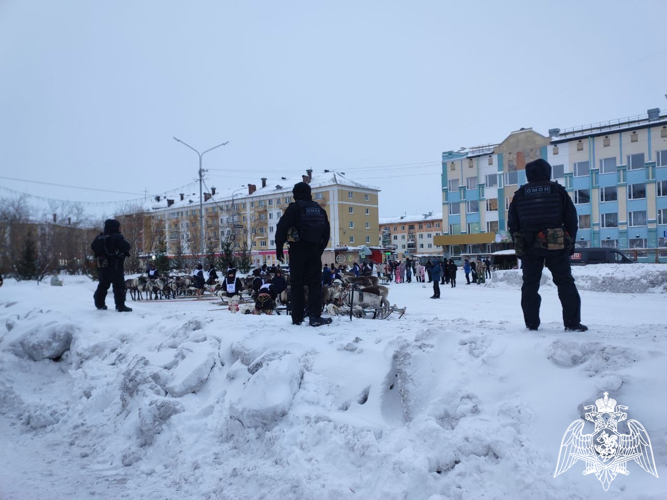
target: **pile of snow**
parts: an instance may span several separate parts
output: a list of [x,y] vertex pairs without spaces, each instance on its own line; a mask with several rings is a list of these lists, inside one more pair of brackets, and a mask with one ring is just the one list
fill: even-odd
[[[585,334],[563,333],[556,290],[548,286],[543,289],[542,326],[537,334],[523,329],[518,288],[500,271],[487,286],[442,287],[442,300],[429,300],[431,286],[418,283],[391,285],[390,302],[407,307],[407,316],[380,321],[338,318],[328,327],[291,326],[288,316],[236,316],[210,302],[135,301],[131,314],[95,310],[92,301],[93,282],[69,278],[61,289],[8,280],[0,290],[0,473],[0,499],[9,500],[32,498],[91,498],[330,499],[465,499],[474,498],[579,499],[608,498],[595,476],[582,476],[583,463],[553,480],[562,433],[606,390],[649,430],[659,473],[667,463],[667,390],[661,376],[665,353],[664,297],[653,292],[635,296],[582,291],[583,318],[592,329]],[[624,498],[664,498],[664,485],[631,462],[629,476],[619,476],[609,488]],[[578,281],[609,278],[605,266],[578,268]],[[624,266],[641,271],[645,266]]]
[[[583,266],[572,266],[572,272],[579,290],[587,290],[600,292],[623,293],[667,293],[667,267],[663,264],[646,264],[634,263],[632,264],[602,264]],[[516,270],[498,271],[494,274],[494,285],[504,284],[514,287],[520,287],[522,283],[522,271]],[[550,272],[545,268],[542,278],[541,285],[554,286]]]

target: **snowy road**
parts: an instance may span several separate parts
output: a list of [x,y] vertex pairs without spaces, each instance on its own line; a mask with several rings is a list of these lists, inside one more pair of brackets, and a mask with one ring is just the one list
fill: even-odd
[[[390,301],[408,308],[405,318],[384,321],[336,319],[331,327],[292,327],[285,316],[257,317],[234,315],[206,303],[133,303],[134,312],[126,315],[92,309],[92,283],[71,277],[62,288],[7,282],[0,290],[0,500],[77,498],[196,499],[420,499],[519,498],[526,499],[667,498],[664,478],[656,479],[631,462],[630,475],[617,477],[606,494],[595,476],[582,476],[582,462],[553,480],[562,434],[585,406],[608,390],[650,433],[659,474],[667,473],[667,391],[664,373],[667,331],[662,268],[601,266],[575,270],[583,289],[627,288],[637,293],[616,293],[582,290],[583,321],[592,329],[585,334],[563,333],[555,287],[543,286],[542,328],[536,333],[523,330],[516,275],[510,272],[487,286],[467,285],[461,272],[456,290],[443,285],[441,300],[430,300],[431,288],[416,283],[391,286]],[[25,341],[45,334],[73,337],[71,349],[59,361],[26,359],[35,345]]]

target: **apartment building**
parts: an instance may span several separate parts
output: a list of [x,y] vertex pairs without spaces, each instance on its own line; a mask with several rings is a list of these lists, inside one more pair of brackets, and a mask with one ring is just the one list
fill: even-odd
[[[287,206],[293,201],[292,188],[298,182],[302,181],[310,184],[314,201],[318,202],[327,212],[331,226],[331,237],[323,258],[327,261],[334,259],[334,249],[341,246],[372,244],[376,242],[379,229],[378,195],[379,189],[353,181],[342,173],[325,170],[321,174],[308,169],[305,175],[295,178],[280,177],[274,178],[261,178],[261,183],[219,191],[213,188],[204,195],[204,227],[205,249],[220,252],[222,241],[231,240],[236,252],[246,248],[250,250],[253,265],[275,264],[275,238],[276,226]],[[181,194],[177,200],[157,197],[150,206],[151,234],[163,234],[166,241],[167,254],[171,256],[179,252],[187,256],[200,255],[199,197],[195,194],[188,196]],[[157,239],[153,236],[150,248],[154,253]]]
[[435,214],[431,212],[427,214],[415,215],[407,215],[389,218],[383,218],[379,220],[380,228],[379,245],[384,248],[392,250],[397,257],[441,255],[442,249],[434,244],[434,238],[442,234],[442,213]]
[[550,129],[547,137],[527,128],[512,132],[503,142],[474,148],[467,151],[449,151],[442,154],[443,229],[445,234],[434,241],[449,254],[488,252],[511,240],[507,232],[507,210],[517,188],[526,182],[525,164],[537,158],[545,158],[553,167],[552,178],[564,186],[572,198],[579,214],[578,246],[608,246],[636,250],[662,248],[667,247],[667,168],[667,115],[656,108],[642,115],[567,129]]

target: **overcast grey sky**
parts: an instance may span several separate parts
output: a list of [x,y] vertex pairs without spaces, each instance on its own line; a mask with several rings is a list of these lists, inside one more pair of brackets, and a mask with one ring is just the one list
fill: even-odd
[[[650,107],[667,108],[667,46],[665,39],[666,1],[492,1],[458,2],[436,1],[184,1],[0,0],[0,175],[127,192],[157,194],[196,180],[197,156],[171,138],[175,135],[201,150],[227,140],[230,144],[205,156],[205,168],[212,168],[207,184],[221,187],[257,181],[265,174],[295,174],[308,169],[337,169],[360,181],[380,186],[380,216],[441,210],[440,159],[442,151],[501,141],[510,131],[531,126],[539,132],[643,113]],[[130,199],[133,195],[82,191],[0,179],[0,185],[41,196],[84,201]]]

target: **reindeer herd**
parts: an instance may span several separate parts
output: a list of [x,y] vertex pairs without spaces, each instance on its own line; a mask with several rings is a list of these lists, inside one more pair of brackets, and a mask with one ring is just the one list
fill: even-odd
[[[375,313],[380,313],[380,317],[385,317],[395,310],[402,314],[406,311],[390,305],[388,298],[390,288],[379,284],[378,278],[373,276],[356,277],[352,274],[345,273],[342,280],[336,280],[330,285],[322,285],[322,307],[332,315],[346,315],[351,313],[357,317],[364,317],[369,310]],[[151,300],[193,298],[199,295],[191,275],[166,276],[151,278],[142,275],[125,281],[126,292],[130,293],[132,300]],[[278,304],[289,308],[291,289],[289,275],[286,275],[287,289],[281,292],[276,299]],[[205,285],[204,291],[225,301],[226,295],[219,282]],[[252,282],[254,275],[242,279],[245,294],[252,297]],[[271,276],[262,276],[266,281],[270,281]],[[307,302],[308,290],[306,286],[305,290]]]

